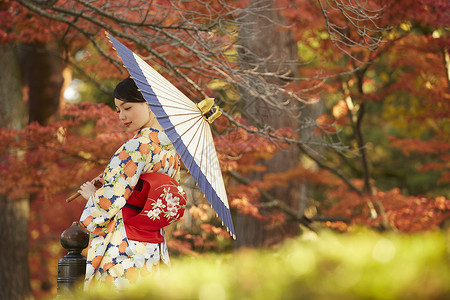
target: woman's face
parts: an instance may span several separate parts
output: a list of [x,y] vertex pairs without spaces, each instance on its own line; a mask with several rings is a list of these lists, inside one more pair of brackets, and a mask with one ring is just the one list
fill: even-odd
[[126,127],[131,131],[136,131],[143,128],[147,127],[151,127],[152,123],[154,120],[154,116],[146,102],[127,102],[120,100],[116,98],[115,101],[116,110],[119,114],[119,118]]

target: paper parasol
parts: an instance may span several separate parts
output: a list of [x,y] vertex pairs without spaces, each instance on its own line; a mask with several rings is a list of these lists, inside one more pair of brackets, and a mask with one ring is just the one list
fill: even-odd
[[215,115],[208,117],[207,115],[214,102],[210,97],[197,104],[192,101],[159,73],[133,52],[108,33],[106,33],[114,48],[153,112],[180,156],[184,164],[215,211],[234,239],[236,238],[230,212],[225,188],[209,123],[221,113],[216,106]]

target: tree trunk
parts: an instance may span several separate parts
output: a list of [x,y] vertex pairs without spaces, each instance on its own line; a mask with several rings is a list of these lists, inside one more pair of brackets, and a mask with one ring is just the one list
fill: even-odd
[[57,42],[45,43],[37,43],[22,44],[20,51],[20,58],[23,77],[23,83],[27,92],[25,96],[28,103],[29,115],[29,122],[37,122],[42,125],[47,124],[58,110],[61,97],[61,91],[64,80],[62,75],[63,71],[63,63],[60,57],[60,50]]
[[[28,229],[29,199],[11,199],[4,195],[0,195],[0,238],[2,247],[0,259],[0,281],[2,286],[0,289],[0,299],[8,300],[25,299],[31,299],[31,289],[29,277],[28,256]],[[12,44],[6,45],[4,44],[0,46],[0,64],[3,68],[0,72],[0,127],[4,129],[18,129],[22,128],[25,121],[24,104],[22,98],[19,67],[16,48]]]
[[[313,133],[316,127],[312,125],[318,117],[324,113],[325,104],[323,100],[314,103],[304,105],[301,109],[301,119],[303,126],[302,125],[299,131],[301,141],[306,144],[311,144],[308,148],[312,149],[316,153],[323,153],[323,148],[319,146],[321,138]],[[300,183],[301,187],[301,191],[299,213],[301,214],[305,214],[305,210],[309,207],[315,206],[316,208],[317,204],[313,200],[312,194],[314,191],[314,185],[306,181]],[[311,210],[310,213],[305,216],[311,218],[316,215]],[[300,157],[306,157],[308,156],[302,153]],[[316,171],[318,167],[317,165],[313,167]]]
[[[43,125],[47,124],[51,118],[58,110],[63,79],[62,74],[63,67],[56,44],[49,44],[36,43],[21,45],[20,52],[13,44],[0,46],[0,64],[3,68],[0,72],[0,127],[6,129],[21,129],[28,122],[37,122]],[[0,281],[2,285],[0,292],[0,299],[4,300],[28,299],[32,298],[29,274],[28,257],[28,224],[30,199],[11,199],[6,195],[0,195],[0,239],[2,243],[2,254],[0,260]],[[25,103],[28,103],[29,118],[27,118]]]
[[[289,32],[277,29],[276,23],[280,25],[283,21],[278,12],[272,9],[274,1],[268,0],[256,0],[251,2],[250,6],[254,13],[248,13],[241,17],[244,25],[240,28],[239,39],[240,50],[239,55],[241,69],[254,70],[266,73],[294,75],[294,71],[290,62],[297,60],[297,47]],[[254,247],[267,246],[278,243],[288,236],[297,235],[299,231],[299,224],[295,222],[287,222],[283,224],[273,224],[245,215],[238,215],[236,219],[237,236],[236,247]],[[258,120],[253,121],[263,123],[275,128],[290,127],[297,130],[300,120],[284,112],[299,112],[297,103],[290,104],[279,111],[267,103],[245,91],[241,91],[242,108],[248,116],[257,116]],[[292,168],[296,168],[299,162],[299,151],[294,146],[289,149],[280,151],[270,160],[264,162],[268,172],[272,173],[283,172]],[[295,209],[299,209],[300,193],[300,183],[291,183],[286,187],[277,187],[269,191],[271,195]],[[283,85],[287,82],[272,76],[264,79],[271,84]],[[262,174],[250,174],[250,180],[261,179]],[[284,99],[282,95],[276,95],[281,103]],[[263,87],[260,92],[264,93]]]

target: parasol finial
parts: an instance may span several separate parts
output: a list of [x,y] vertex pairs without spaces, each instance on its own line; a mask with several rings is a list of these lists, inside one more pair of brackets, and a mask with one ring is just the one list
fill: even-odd
[[209,124],[211,124],[223,113],[219,110],[219,106],[214,106],[214,98],[207,98],[198,103],[197,106],[200,110],[201,111],[204,118]]

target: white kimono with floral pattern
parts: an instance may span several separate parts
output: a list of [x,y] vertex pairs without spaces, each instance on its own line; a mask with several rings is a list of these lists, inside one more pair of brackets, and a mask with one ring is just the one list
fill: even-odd
[[85,288],[99,282],[114,285],[119,289],[126,288],[130,282],[136,281],[139,277],[153,272],[159,265],[159,260],[169,265],[169,257],[166,243],[156,244],[136,241],[128,239],[126,234],[122,216],[122,209],[138,181],[141,174],[155,172],[166,174],[179,181],[179,160],[176,152],[166,134],[155,129],[143,128],[135,136],[120,147],[111,159],[103,174],[104,184],[87,202],[79,223],[90,232],[90,240],[87,255],[87,262]]

